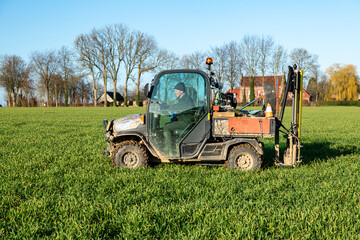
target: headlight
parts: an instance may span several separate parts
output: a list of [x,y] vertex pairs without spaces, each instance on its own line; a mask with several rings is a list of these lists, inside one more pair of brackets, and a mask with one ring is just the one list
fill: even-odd
[[114,121],[113,129],[115,133],[116,132],[123,131],[132,129],[137,128],[140,124],[144,124],[144,119],[143,115],[139,114],[135,114],[137,115],[133,115],[118,119]]

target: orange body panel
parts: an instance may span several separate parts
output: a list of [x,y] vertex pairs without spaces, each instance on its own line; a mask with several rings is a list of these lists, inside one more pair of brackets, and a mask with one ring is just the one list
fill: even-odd
[[229,124],[228,131],[231,133],[256,134],[269,134],[270,132],[270,119],[268,118],[229,118]]

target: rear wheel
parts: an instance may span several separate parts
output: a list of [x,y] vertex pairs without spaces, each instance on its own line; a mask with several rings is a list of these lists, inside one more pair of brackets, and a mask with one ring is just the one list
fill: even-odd
[[135,169],[137,168],[146,166],[148,161],[148,157],[145,148],[141,145],[134,141],[124,141],[116,147],[114,154],[112,158],[112,164],[116,167],[130,168]]
[[252,170],[256,170],[260,169],[261,165],[261,159],[256,150],[248,144],[244,144],[236,146],[230,151],[228,158],[227,166],[231,169],[232,168],[241,170],[245,171]]

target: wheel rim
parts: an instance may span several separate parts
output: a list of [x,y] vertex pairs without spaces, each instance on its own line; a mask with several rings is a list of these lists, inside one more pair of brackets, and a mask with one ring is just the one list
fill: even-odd
[[236,162],[237,167],[241,169],[247,169],[251,167],[252,161],[252,157],[248,154],[242,154],[237,157],[235,162]]
[[130,152],[126,153],[125,153],[123,157],[123,163],[128,167],[133,167],[138,163],[139,159],[138,155],[134,153]]

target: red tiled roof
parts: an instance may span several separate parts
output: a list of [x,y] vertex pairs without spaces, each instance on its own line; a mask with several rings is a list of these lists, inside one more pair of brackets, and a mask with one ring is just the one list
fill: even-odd
[[310,95],[305,89],[301,89],[303,90],[303,95],[304,93],[306,97],[310,97]]

